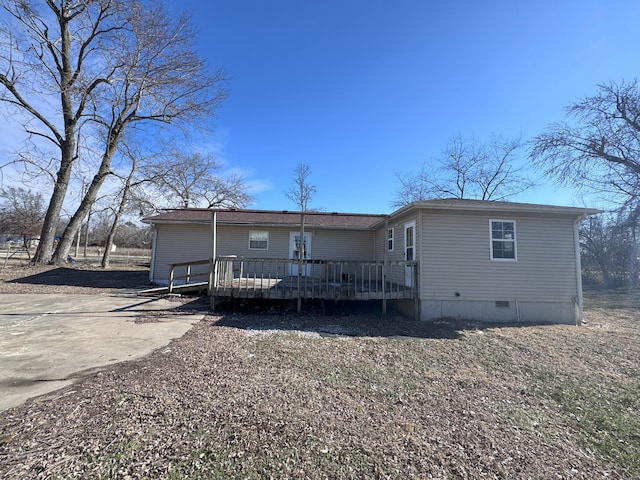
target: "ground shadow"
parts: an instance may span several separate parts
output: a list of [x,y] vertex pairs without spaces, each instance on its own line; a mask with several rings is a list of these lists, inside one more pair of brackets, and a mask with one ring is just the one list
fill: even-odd
[[217,309],[216,313],[221,316],[213,322],[213,326],[228,327],[250,330],[275,330],[313,332],[323,336],[384,337],[404,337],[438,339],[460,339],[462,330],[486,328],[484,325],[453,319],[446,319],[430,322],[420,321],[390,310],[387,315],[382,315],[381,302],[343,301],[341,302],[304,302],[302,312],[298,313],[294,302],[271,302],[267,304],[249,303],[238,305],[226,305],[227,308]]
[[476,331],[496,328],[544,326],[553,324],[549,322],[521,323],[481,321],[449,317],[424,322],[391,310],[385,317],[381,314],[380,301],[346,301],[344,302],[306,302],[300,314],[296,312],[295,302],[271,302],[267,304],[259,302],[242,302],[235,304],[228,303],[215,311],[220,317],[212,325],[252,330],[289,330],[314,332],[324,336],[338,335],[360,337],[406,337],[432,339],[460,339],[465,331]]
[[313,332],[325,337],[338,336],[365,337],[411,338],[448,339],[454,340],[461,337],[460,326],[453,322],[421,322],[403,317],[390,315],[386,317],[363,315],[326,316],[287,314],[282,315],[233,313],[226,313],[212,323],[213,327],[229,327],[247,330],[265,331],[271,330]]
[[144,270],[121,270],[101,269],[91,270],[60,267],[11,280],[11,283],[41,285],[52,285],[82,287],[99,288],[111,288],[118,289],[141,288],[149,285],[148,271]]

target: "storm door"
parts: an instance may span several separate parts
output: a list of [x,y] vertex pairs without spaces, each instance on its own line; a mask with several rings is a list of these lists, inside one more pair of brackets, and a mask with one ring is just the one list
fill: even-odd
[[415,259],[415,222],[413,221],[405,224],[404,247],[404,258],[407,263],[405,265],[405,285],[411,287],[413,282],[413,274],[414,264],[409,262],[413,262]]
[[[290,237],[289,258],[297,260],[299,258],[300,248],[300,232],[290,232]],[[311,256],[311,237],[309,233],[304,233],[303,252],[303,258],[308,260]],[[298,264],[291,262],[289,268],[289,274],[292,276],[298,276]],[[310,276],[311,267],[308,263],[302,267],[302,276]]]

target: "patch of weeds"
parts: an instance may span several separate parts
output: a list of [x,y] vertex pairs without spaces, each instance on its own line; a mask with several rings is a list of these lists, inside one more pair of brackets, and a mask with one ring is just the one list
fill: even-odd
[[170,466],[166,476],[167,479],[174,480],[187,478],[195,480],[226,479],[240,478],[249,480],[255,478],[260,478],[256,475],[250,475],[246,472],[238,472],[234,471],[232,464],[233,455],[225,450],[203,447],[194,450],[188,459],[177,462],[173,462]]
[[127,466],[135,457],[137,451],[143,446],[139,439],[131,437],[121,439],[111,444],[106,448],[98,452],[85,452],[86,465],[100,465],[100,474],[93,478],[106,479],[115,478],[122,474],[121,469]]
[[631,383],[609,382],[605,384],[600,384],[585,378],[571,378],[563,379],[556,378],[551,382],[538,384],[538,390],[543,396],[552,400],[567,414],[567,420],[575,430],[580,441],[593,450],[600,456],[633,474],[640,474],[640,383],[635,382]]

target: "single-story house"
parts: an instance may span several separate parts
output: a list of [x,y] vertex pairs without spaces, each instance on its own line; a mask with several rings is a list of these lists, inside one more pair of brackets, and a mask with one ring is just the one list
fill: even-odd
[[594,209],[479,200],[439,199],[411,203],[388,215],[305,212],[303,260],[298,261],[300,248],[300,213],[291,211],[182,209],[170,211],[145,219],[155,230],[150,273],[150,281],[166,285],[173,274],[172,266],[190,263],[188,276],[206,278],[209,274],[212,296],[251,294],[268,298],[289,280],[297,281],[296,294],[308,298],[338,298],[341,292],[354,299],[380,299],[393,302],[401,309],[410,310],[421,320],[451,317],[491,321],[508,321],[576,323],[582,320],[582,292],[578,227],[582,217],[600,212]]

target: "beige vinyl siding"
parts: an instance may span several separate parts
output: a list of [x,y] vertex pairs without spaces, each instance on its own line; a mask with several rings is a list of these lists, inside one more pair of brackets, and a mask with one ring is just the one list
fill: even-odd
[[[499,301],[522,300],[542,302],[570,302],[577,294],[577,287],[573,227],[573,219],[564,217],[541,217],[528,215],[490,214],[445,214],[424,212],[420,238],[422,242],[421,269],[421,298],[427,300]],[[517,261],[491,261],[489,219],[512,220],[516,222]]]
[[[384,224],[375,231],[374,236],[375,247],[374,245],[375,258],[376,261],[383,261],[385,257],[385,252],[387,248],[386,239],[387,241],[387,229]],[[394,235],[394,252],[396,248],[396,239]],[[386,253],[389,254],[388,250]]]
[[[211,225],[177,224],[161,224],[157,226],[154,276],[152,282],[167,283],[171,264],[209,258],[211,254]],[[300,231],[294,228],[252,225],[219,225],[217,227],[217,256],[234,255],[238,257],[253,258],[272,258],[285,259],[290,257],[289,249],[290,233]],[[365,261],[374,259],[375,251],[375,231],[306,229],[304,233],[311,234],[311,259]],[[268,250],[249,249],[249,234],[250,230],[261,230],[269,232]],[[195,271],[204,271],[209,267],[205,266],[194,267]],[[277,274],[282,274],[284,270],[280,264]],[[252,270],[263,266],[251,266]]]
[[[405,225],[411,222],[415,222],[416,227],[415,232],[415,243],[414,247],[415,251],[415,260],[419,261],[421,266],[425,259],[420,256],[422,239],[420,237],[419,217],[416,213],[396,218],[389,222],[388,228],[394,228],[394,246],[393,251],[387,251],[387,260],[390,262],[402,262],[405,258]],[[405,284],[405,276],[404,269],[394,266],[387,274],[387,279],[392,282],[400,284]],[[386,242],[387,228],[383,225],[377,230],[377,239],[383,242],[382,248],[378,249],[379,254],[385,255],[383,249],[387,249]]]
[[[188,224],[173,225],[159,224],[156,228],[156,247],[152,282],[166,284],[169,278],[170,264],[207,259],[211,257],[211,230],[210,225]],[[194,267],[194,272],[208,272],[208,265]]]
[[[268,258],[288,258],[288,250],[289,234],[287,230],[266,226],[245,225],[240,226],[236,225],[218,225],[217,230],[217,255],[235,255],[239,257]],[[268,250],[263,250],[249,249],[249,232],[255,230],[265,231],[269,232]]]
[[371,261],[375,259],[375,232],[371,231],[326,230],[310,230],[312,234],[311,259],[330,260],[367,261]]

